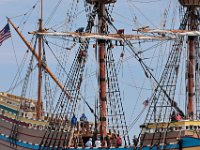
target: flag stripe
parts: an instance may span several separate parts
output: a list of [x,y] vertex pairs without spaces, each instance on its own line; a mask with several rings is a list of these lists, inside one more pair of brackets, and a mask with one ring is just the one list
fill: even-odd
[[11,37],[12,36],[8,36],[4,37],[4,38],[0,40],[0,44],[1,43],[5,40]]
[[3,41],[12,36],[9,34],[8,34],[4,35],[4,36],[0,38],[0,41]]
[[6,36],[11,36],[11,34],[9,33],[7,33],[3,35],[0,37],[3,38]]

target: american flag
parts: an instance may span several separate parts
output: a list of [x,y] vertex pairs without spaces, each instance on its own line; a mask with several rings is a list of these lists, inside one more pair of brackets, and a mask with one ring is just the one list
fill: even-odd
[[11,37],[11,34],[9,24],[7,24],[0,32],[0,46],[3,42],[4,41],[10,37]]

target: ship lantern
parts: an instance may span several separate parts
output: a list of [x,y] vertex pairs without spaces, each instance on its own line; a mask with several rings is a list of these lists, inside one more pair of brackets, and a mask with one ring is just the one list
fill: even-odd
[[200,5],[200,0],[179,0],[180,4],[184,6],[195,6],[199,7]]
[[93,4],[100,1],[101,2],[106,4],[113,3],[114,3],[118,0],[86,0],[87,3]]

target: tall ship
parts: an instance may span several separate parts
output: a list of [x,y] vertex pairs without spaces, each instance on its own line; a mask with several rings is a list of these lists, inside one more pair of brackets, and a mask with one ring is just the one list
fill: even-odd
[[[52,12],[46,20],[45,7],[49,1],[37,0],[33,7],[21,16],[7,18],[8,23],[0,32],[0,44],[16,33],[27,48],[20,64],[17,62],[17,72],[9,90],[0,92],[0,150],[18,150],[39,149],[43,150],[78,149],[100,149],[143,150],[196,150],[200,149],[200,76],[199,28],[200,24],[200,0],[169,0],[168,7],[163,13],[164,17],[161,28],[146,26],[139,26],[130,30],[122,26],[124,22],[118,28],[115,24],[114,11],[116,5],[122,7],[123,0],[72,0],[65,6],[67,13],[61,13],[54,18],[55,14],[63,2],[59,0],[52,4]],[[145,89],[144,84],[134,86],[139,92],[139,97],[149,97],[139,105],[131,89],[126,92],[122,91],[120,72],[127,83],[132,76],[127,76],[127,72],[131,72],[132,67],[137,69],[136,76],[151,82],[151,89]],[[36,23],[37,29],[27,32],[31,38],[27,39],[23,32],[23,28],[30,18],[31,14],[36,8],[39,8],[39,18]],[[179,21],[175,21],[176,6],[173,11],[172,22],[177,24],[170,27],[166,26],[166,21],[173,3],[177,3],[179,10]],[[134,111],[141,111],[129,125],[127,122],[127,109]],[[133,136],[130,129],[140,118],[143,123],[133,131]],[[134,63],[124,68],[128,71],[123,71],[123,63],[134,58]],[[124,93],[132,96],[126,105],[130,108],[124,107]],[[12,21],[19,17],[23,17],[18,26]],[[54,19],[63,17],[67,16],[64,21],[57,23]],[[150,92],[142,96],[140,90],[149,90]],[[148,49],[158,49],[158,56],[155,56],[156,50],[152,53]],[[83,5],[83,10],[78,9],[79,5]],[[78,16],[85,11],[85,16]],[[139,64],[141,71],[134,64]],[[49,22],[56,23],[50,27]],[[88,93],[94,97],[87,98]],[[156,63],[153,58],[159,58]],[[134,16],[135,22],[138,17]],[[128,35],[126,30],[131,31]],[[76,22],[77,18],[81,20]],[[92,81],[94,76],[96,80]]]

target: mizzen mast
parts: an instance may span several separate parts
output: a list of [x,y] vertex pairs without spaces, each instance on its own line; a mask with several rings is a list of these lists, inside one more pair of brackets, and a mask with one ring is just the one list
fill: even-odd
[[[194,114],[195,110],[194,106],[195,92],[195,55],[196,48],[195,43],[195,38],[197,37],[192,36],[188,36],[188,55],[187,72],[187,105],[186,112],[187,110],[187,115],[186,115],[188,119],[194,119]],[[179,1],[183,6],[188,7],[186,8],[190,10],[189,11],[188,30],[194,31],[197,30],[196,17],[196,8],[200,6],[200,0],[195,0],[191,1],[187,0],[179,0]]]

